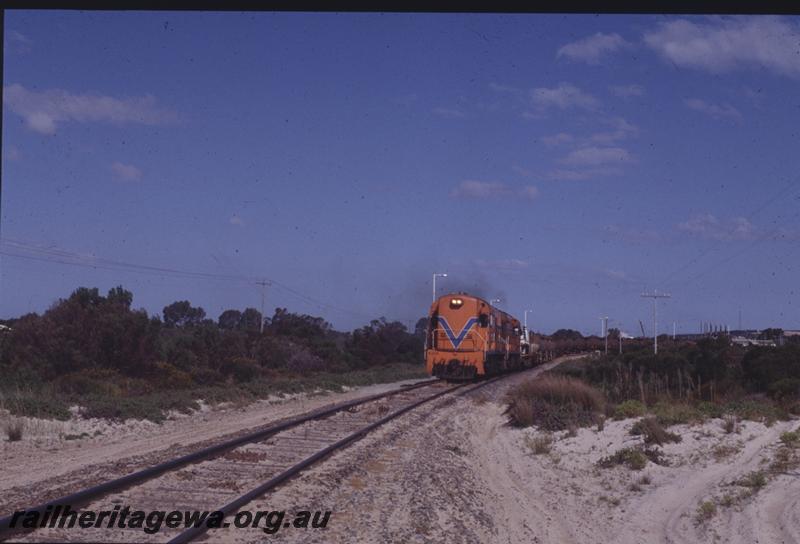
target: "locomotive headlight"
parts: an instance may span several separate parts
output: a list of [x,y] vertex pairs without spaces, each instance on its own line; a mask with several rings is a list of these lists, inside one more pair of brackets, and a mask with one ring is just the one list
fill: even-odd
[[460,308],[463,304],[463,299],[457,298],[452,298],[450,302],[450,307],[453,308]]

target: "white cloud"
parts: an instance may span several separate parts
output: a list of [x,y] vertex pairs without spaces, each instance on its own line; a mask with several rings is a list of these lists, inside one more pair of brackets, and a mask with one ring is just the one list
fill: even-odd
[[530,177],[534,176],[534,172],[528,169],[521,167],[517,165],[513,165],[512,170],[518,174],[524,177]]
[[517,93],[521,92],[521,89],[511,86],[500,84],[493,82],[489,82],[489,88],[496,92],[506,92]]
[[590,146],[577,149],[571,152],[565,157],[559,160],[561,163],[574,166],[596,166],[613,164],[629,163],[635,161],[626,149],[619,147],[600,147]]
[[661,234],[655,230],[638,227],[619,225],[606,225],[603,229],[609,236],[631,244],[650,243],[662,240]]
[[581,181],[593,177],[591,171],[566,170],[562,169],[556,169],[549,172],[547,175],[548,179],[559,181]]
[[513,270],[522,270],[527,268],[531,265],[527,261],[518,259],[505,259],[495,260],[473,259],[472,264],[480,268]]
[[613,86],[609,87],[610,92],[616,96],[623,98],[627,98],[635,96],[642,96],[644,93],[644,89],[641,85],[635,84],[629,84],[631,85]]
[[742,217],[737,217],[727,221],[722,221],[710,213],[696,215],[688,220],[677,225],[678,230],[706,239],[725,241],[744,240],[752,240],[756,238],[757,234],[757,230],[753,224],[747,219]]
[[716,18],[701,24],[685,19],[662,23],[657,30],[644,34],[644,41],[666,60],[678,66],[703,70],[713,73],[721,73],[743,68],[763,68],[776,73],[796,78],[800,76],[800,56],[797,51],[800,40],[800,27],[795,22],[774,16]]
[[574,61],[580,61],[592,64],[599,64],[601,58],[631,45],[618,34],[614,33],[610,34],[597,33],[593,35],[574,42],[569,43],[561,47],[557,52],[557,58],[566,57]]
[[685,100],[686,106],[694,110],[699,111],[717,119],[730,119],[738,121],[741,121],[743,118],[740,112],[729,104],[719,105],[695,98]]
[[9,30],[6,34],[7,43],[9,48],[19,53],[26,53],[30,51],[33,43],[27,36],[15,30]]
[[568,83],[561,82],[558,87],[550,88],[536,88],[531,91],[531,100],[534,106],[542,110],[552,107],[562,109],[566,109],[575,107],[587,109],[593,109],[599,105],[598,100],[591,95]]
[[513,197],[529,199],[535,199],[538,195],[538,189],[533,186],[527,186],[519,188],[512,187],[500,182],[486,182],[474,180],[464,180],[455,188],[450,193],[450,197],[474,198],[481,199],[503,197]]
[[552,170],[546,174],[547,178],[554,181],[581,181],[620,173],[619,170],[611,168],[582,168],[578,169],[556,169]]
[[229,222],[232,225],[240,226],[244,226],[244,221],[237,215],[235,214],[230,217]]
[[141,170],[136,167],[135,166],[118,162],[114,162],[111,166],[111,169],[117,179],[124,181],[135,181],[141,179],[142,174]]
[[437,107],[432,110],[433,113],[441,117],[453,119],[458,118],[462,118],[466,115],[459,110]]
[[567,133],[562,132],[551,136],[545,136],[540,138],[540,141],[546,145],[546,146],[551,147],[572,142],[575,138],[573,136]]
[[4,87],[3,102],[10,110],[23,118],[30,129],[43,134],[50,135],[56,133],[57,123],[67,121],[90,122],[137,123],[148,125],[156,125],[177,121],[177,114],[157,107],[155,98],[150,94],[142,97],[120,98],[94,94],[73,94],[63,90],[53,89],[40,92],[29,90],[18,83]]
[[591,135],[589,139],[591,142],[603,144],[610,144],[616,141],[637,135],[639,130],[637,126],[633,125],[623,118],[619,117],[612,117],[605,120],[605,123],[611,126],[614,129],[610,131],[599,132]]

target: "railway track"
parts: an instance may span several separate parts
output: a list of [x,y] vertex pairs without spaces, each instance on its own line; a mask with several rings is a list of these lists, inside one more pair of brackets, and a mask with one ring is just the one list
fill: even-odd
[[[227,516],[234,514],[249,502],[285,482],[306,468],[407,412],[457,390],[462,394],[481,388],[504,377],[500,376],[477,384],[449,384],[438,381],[421,382],[401,389],[340,403],[280,422],[263,429],[71,494],[27,509],[44,513],[49,506],[69,504],[73,510],[108,511],[119,505],[129,506],[131,510],[156,511],[222,511]],[[12,514],[0,518],[0,540],[13,539],[41,541],[154,542],[186,542],[198,538],[208,529],[204,526],[172,529],[163,526],[156,534],[147,534],[140,529],[74,528],[40,528],[33,532],[12,532],[9,528]]]

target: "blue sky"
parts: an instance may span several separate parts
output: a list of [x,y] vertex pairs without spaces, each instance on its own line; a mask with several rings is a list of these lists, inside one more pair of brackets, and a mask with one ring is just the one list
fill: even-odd
[[215,318],[225,309],[260,305],[260,288],[251,282],[139,272],[103,260],[226,276],[265,277],[277,282],[267,292],[267,305],[323,316],[340,329],[351,329],[379,316],[412,321],[427,312],[433,271],[449,273],[436,286],[504,299],[501,307],[520,317],[530,307],[529,324],[545,333],[564,326],[598,334],[601,315],[634,334],[641,318],[651,333],[652,303],[638,296],[645,289],[672,293],[659,307],[663,333],[676,320],[679,332],[697,331],[701,320],[736,326],[741,307],[744,326],[800,328],[797,269],[800,264],[800,186],[798,133],[800,117],[800,18],[571,15],[62,12],[10,10],[5,19],[2,227],[0,317],[42,310],[78,286],[124,286],[134,292],[134,306],[156,313],[173,300],[188,299]]

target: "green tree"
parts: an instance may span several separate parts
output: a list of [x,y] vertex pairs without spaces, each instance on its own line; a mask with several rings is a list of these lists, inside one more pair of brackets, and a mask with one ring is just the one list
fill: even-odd
[[247,308],[241,315],[239,326],[241,330],[250,331],[259,331],[261,326],[261,321],[262,317],[260,312],[253,308]]
[[164,324],[168,327],[189,327],[197,325],[201,323],[205,317],[205,311],[200,307],[192,307],[190,301],[177,301],[163,308]]
[[428,317],[422,317],[415,323],[415,330],[414,335],[423,339],[425,338],[427,330],[429,319]]
[[109,290],[108,294],[106,298],[109,303],[118,304],[127,309],[131,307],[133,299],[133,295],[131,291],[126,290],[120,285]]
[[242,313],[237,310],[231,309],[225,311],[219,316],[218,321],[218,325],[220,329],[228,330],[232,330],[236,329],[239,325],[241,321],[242,317]]

